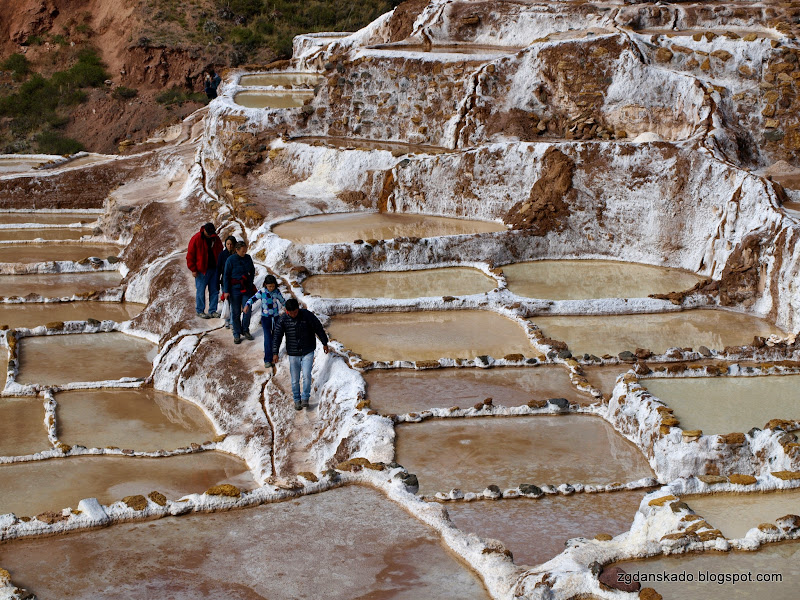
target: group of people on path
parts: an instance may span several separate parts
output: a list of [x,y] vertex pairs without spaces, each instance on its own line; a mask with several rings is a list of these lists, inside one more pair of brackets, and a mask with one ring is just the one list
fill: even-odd
[[[254,339],[249,330],[254,304],[261,302],[261,322],[264,338],[264,366],[270,368],[279,361],[279,350],[284,337],[286,338],[286,350],[289,360],[291,383],[295,409],[308,408],[311,389],[311,374],[317,337],[321,341],[325,354],[329,352],[327,336],[319,320],[312,312],[300,307],[296,298],[285,299],[278,289],[276,277],[267,274],[261,289],[255,287],[255,266],[247,250],[247,243],[229,235],[225,240],[224,248],[213,223],[207,223],[190,239],[187,255],[187,265],[195,280],[195,304],[198,317],[205,319],[222,317],[218,311],[220,299],[229,302],[230,313],[225,322],[225,328],[232,328],[234,344],[240,344],[243,337],[248,340]],[[206,313],[206,291],[208,295],[208,313]],[[301,374],[303,381],[302,389],[300,383]],[[282,306],[286,312],[280,312]]]

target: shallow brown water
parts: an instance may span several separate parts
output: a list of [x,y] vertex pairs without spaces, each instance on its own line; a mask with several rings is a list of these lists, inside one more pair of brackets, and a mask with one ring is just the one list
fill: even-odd
[[23,303],[19,304],[0,304],[0,324],[6,324],[13,328],[24,327],[30,328],[56,321],[66,322],[75,320],[82,321],[92,318],[100,321],[109,320],[120,322],[129,320],[141,312],[144,308],[144,304],[85,301],[74,302]]
[[458,311],[425,311],[382,313],[354,313],[333,316],[327,328],[330,336],[361,355],[366,360],[390,361],[395,360],[434,360],[441,357],[458,358],[473,358],[484,354],[499,358],[511,353],[520,353],[527,357],[539,354],[530,344],[522,327],[510,319],[489,311],[462,310]]
[[0,263],[22,263],[26,264],[39,262],[60,261],[78,261],[92,256],[106,259],[110,256],[117,256],[121,250],[118,246],[106,244],[35,244],[13,245],[0,245]]
[[699,515],[703,517],[709,524],[718,529],[729,539],[744,537],[750,529],[764,523],[774,523],[779,518],[789,514],[800,515],[800,490],[762,493],[736,494],[722,494],[687,496],[681,498]]
[[236,94],[234,98],[234,102],[239,105],[249,108],[290,108],[301,107],[306,100],[313,97],[313,93],[309,92],[294,91],[286,92],[266,92],[244,91]]
[[40,295],[46,298],[53,298],[70,297],[76,294],[105,290],[119,285],[122,279],[119,271],[103,271],[99,272],[14,275],[0,275],[0,295],[5,297],[18,296],[23,297],[31,293]]
[[315,275],[302,282],[306,293],[329,298],[389,298],[398,299],[441,296],[456,296],[483,293],[493,289],[498,285],[494,279],[475,269],[457,267],[425,270],[389,272],[380,272],[346,275]]
[[317,73],[289,72],[273,73],[249,74],[242,75],[239,81],[239,86],[289,86],[306,85],[313,86],[324,81],[325,77]]
[[500,540],[513,552],[515,564],[533,566],[548,561],[563,551],[567,540],[576,537],[591,538],[600,533],[615,535],[628,531],[644,494],[640,491],[621,491],[623,492],[545,496],[536,500],[523,498],[510,500],[448,503],[447,509],[451,519],[458,528],[485,538]]
[[213,438],[215,434],[213,426],[200,408],[174,395],[152,389],[130,390],[102,389],[63,392],[56,394],[58,434],[60,440],[70,445],[80,444],[86,447],[104,447],[113,445],[118,447],[140,451],[172,450],[181,447],[187,447],[192,443],[202,443]]
[[421,238],[428,237],[504,231],[507,229],[502,223],[441,217],[418,214],[394,213],[361,213],[338,213],[305,217],[277,225],[273,229],[274,233],[293,242],[303,244],[352,242],[357,239],[367,240],[372,239],[378,240],[412,236]]
[[45,240],[77,240],[86,235],[92,233],[86,229],[46,228],[28,228],[26,229],[0,229],[0,241],[20,241],[40,239]]
[[382,150],[396,153],[409,154],[413,153],[424,154],[433,154],[448,153],[457,151],[446,147],[417,144],[395,141],[374,140],[352,137],[326,136],[299,136],[289,141],[309,144],[320,143],[345,149],[370,150]]
[[32,170],[44,162],[41,160],[30,160],[22,159],[0,158],[0,174],[24,172]]
[[169,598],[173,600],[195,600],[199,598],[227,598],[235,600],[274,599],[326,599],[414,600],[424,598],[450,600],[489,599],[479,579],[445,550],[436,534],[376,491],[352,486],[280,503],[240,510],[166,518],[149,522],[121,524],[99,530],[55,538],[12,541],[0,546],[0,562],[10,571],[13,582],[34,592],[41,598],[73,599],[90,597],[97,599],[141,598]]
[[593,396],[579,392],[572,386],[565,367],[551,365],[533,367],[480,369],[468,368],[454,368],[419,371],[401,370],[371,370],[364,375],[367,385],[367,396],[371,402],[371,407],[384,414],[416,412],[432,408],[448,408],[454,406],[467,408],[491,396],[495,405],[512,406],[523,406],[531,399],[545,400],[549,398],[564,397],[571,401],[584,404],[594,402]]
[[370,46],[367,49],[376,50],[387,50],[409,52],[420,52],[434,54],[456,54],[479,55],[497,55],[516,54],[522,47],[480,45],[474,44],[434,45],[427,46],[422,44],[392,43]]
[[516,486],[525,483],[558,485],[565,483],[603,484],[631,481],[654,475],[640,450],[613,430],[611,426],[600,418],[574,415],[556,416],[500,417],[431,420],[420,423],[402,424],[397,427],[396,460],[418,476],[421,495],[458,488],[468,491],[481,491],[491,483],[503,488]]
[[124,377],[145,377],[149,375],[158,349],[156,345],[146,340],[117,332],[110,333],[57,335],[24,338],[20,341],[19,352],[20,365],[17,381],[26,384],[35,383],[45,385],[52,385],[76,382],[115,380]]
[[29,212],[0,212],[0,224],[13,224],[28,223],[62,225],[70,225],[78,223],[88,224],[97,221],[100,215],[96,213],[74,212],[44,212],[33,211]]
[[0,456],[11,456],[32,454],[52,448],[48,438],[44,423],[45,413],[42,399],[37,397],[26,397],[24,398],[0,398]]

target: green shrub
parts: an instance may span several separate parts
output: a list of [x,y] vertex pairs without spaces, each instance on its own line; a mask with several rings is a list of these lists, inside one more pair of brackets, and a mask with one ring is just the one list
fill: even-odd
[[112,91],[112,96],[116,99],[121,100],[125,100],[133,98],[139,94],[137,89],[130,88],[123,86],[119,86]]
[[32,35],[34,36],[29,36],[26,40],[23,45],[30,46],[39,46],[43,44],[45,40],[41,36],[37,35]]
[[57,154],[61,155],[70,154],[84,150],[84,146],[78,141],[71,138],[65,137],[58,133],[53,131],[45,131],[35,137],[38,151],[45,154]]
[[205,94],[201,93],[192,92],[183,88],[177,87],[173,87],[156,96],[155,101],[166,106],[175,105],[181,105],[186,102],[194,102],[206,104],[208,100]]
[[14,53],[7,59],[0,64],[0,69],[12,72],[15,78],[20,78],[30,73],[30,63],[24,55],[19,53]]

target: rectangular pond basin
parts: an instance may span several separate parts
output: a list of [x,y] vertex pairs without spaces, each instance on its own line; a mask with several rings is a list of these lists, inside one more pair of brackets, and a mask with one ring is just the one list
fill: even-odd
[[375,490],[350,486],[274,504],[224,512],[192,514],[146,522],[120,524],[97,530],[52,538],[9,541],[0,546],[0,556],[15,585],[24,587],[41,598],[118,600],[122,589],[128,598],[168,598],[172,600],[195,600],[199,598],[224,598],[233,600],[323,598],[327,600],[350,600],[355,598],[410,600],[433,598],[441,600],[489,600],[479,578],[443,547],[437,534]]
[[[42,398],[36,397],[15,398],[11,397],[0,398],[0,456],[19,456],[32,454],[53,448],[48,439],[44,422],[45,414]],[[4,373],[1,378],[6,378]]]
[[174,501],[189,493],[200,493],[217,484],[230,483],[242,489],[253,489],[257,486],[246,464],[239,458],[221,452],[208,451],[169,457],[148,458],[113,456],[95,456],[60,458],[0,465],[0,514],[12,512],[19,516],[32,516],[47,511],[58,511],[67,507],[76,508],[81,499],[95,497],[102,504],[110,504],[130,495],[146,495],[155,489]]
[[660,378],[642,379],[641,383],[655,396],[674,409],[675,416],[679,419],[681,428],[688,430],[700,429],[707,434],[725,434],[733,432],[747,432],[753,427],[762,428],[771,418],[800,419],[800,397],[797,390],[800,385],[800,375],[772,375],[774,376],[740,377]]
[[187,447],[192,443],[202,443],[213,438],[215,434],[213,426],[199,407],[174,395],[150,388],[131,390],[114,390],[110,389],[70,391],[56,394],[58,438],[66,444],[100,448],[111,446],[142,451],[173,450],[180,447]]
[[644,494],[640,491],[620,491],[622,492],[544,496],[539,499],[510,499],[495,501],[453,502],[446,505],[451,521],[465,532],[474,533],[483,538],[500,540],[512,551],[515,564],[533,566],[548,561],[563,551],[567,540],[576,537],[592,538],[600,533],[615,536],[629,530]]
[[0,296],[8,297],[17,296],[24,297],[32,293],[47,298],[59,298],[105,290],[116,287],[120,284],[122,277],[118,271],[101,271],[99,272],[66,273],[12,275],[0,275]]
[[144,304],[86,301],[77,302],[60,302],[0,304],[0,324],[5,324],[12,328],[26,327],[31,328],[53,322],[82,321],[92,318],[99,321],[108,320],[119,322],[130,320],[141,312],[144,308]]
[[325,77],[319,73],[307,72],[277,72],[275,73],[259,73],[242,75],[239,81],[239,85],[243,87],[250,86],[293,86],[306,85],[312,87],[317,84],[325,81]]
[[[649,580],[641,586],[654,588],[666,600],[700,599],[705,600],[748,600],[764,598],[771,600],[797,600],[800,583],[800,542],[795,541],[764,545],[754,552],[711,552],[666,556],[636,561],[621,562],[614,564],[629,574],[654,577],[665,572],[675,577],[685,573],[684,581],[665,581]],[[747,577],[748,573],[753,574],[750,581],[739,581],[734,585],[730,580],[721,582],[719,578],[727,574]],[[781,579],[777,582],[776,575]]]
[[118,255],[121,247],[109,244],[66,244],[0,244],[0,263],[20,263],[25,264],[54,261],[78,261],[91,257],[105,258]]
[[385,298],[402,299],[422,297],[460,296],[487,292],[497,287],[497,281],[476,269],[455,267],[451,268],[342,275],[315,275],[305,280],[302,285],[306,293],[329,298]]
[[442,217],[419,214],[395,213],[338,213],[305,217],[273,226],[273,232],[281,237],[300,244],[337,243],[349,243],[358,239],[365,240],[373,239],[378,240],[412,236],[420,238],[441,236],[506,231],[504,223]]
[[246,91],[237,93],[234,97],[234,102],[243,107],[260,109],[269,108],[276,108],[280,109],[300,107],[304,105],[305,101],[313,98],[313,92],[296,90],[285,92],[268,92]]
[[512,320],[490,311],[468,310],[452,311],[425,311],[378,313],[353,313],[333,316],[328,326],[330,336],[361,355],[366,360],[390,361],[397,360],[434,360],[441,357],[458,358],[473,358],[484,354],[499,358],[516,353],[529,357],[540,355],[530,344],[523,328]]
[[593,316],[542,316],[531,319],[547,337],[566,342],[574,355],[589,354],[600,356],[607,354],[615,355],[626,350],[633,351],[637,348],[648,349],[656,353],[662,353],[671,347],[690,347],[696,349],[701,346],[721,350],[726,346],[751,344],[754,336],[767,337],[773,333],[783,335],[780,329],[765,320],[749,315],[721,310],[693,310],[673,313]]
[[453,406],[468,408],[487,398],[492,398],[495,405],[510,406],[522,406],[532,399],[543,400],[562,397],[579,404],[589,404],[597,401],[590,395],[579,392],[570,382],[567,369],[559,365],[544,365],[535,367],[514,367],[486,369],[466,368],[452,368],[417,371],[407,370],[371,370],[364,374],[367,385],[367,396],[373,408],[384,414],[402,414],[421,411],[432,408],[449,408]]
[[597,417],[574,415],[555,416],[493,417],[462,419],[458,418],[431,420],[420,423],[402,424],[397,427],[396,461],[418,476],[421,494],[429,495],[439,491],[446,492],[456,487],[466,491],[480,492],[492,483],[506,489],[525,483],[558,485],[565,483],[604,484],[633,481],[654,475],[640,449],[620,435],[605,421]]
[[4,229],[0,228],[0,241],[20,241],[41,239],[42,240],[77,240],[86,235],[92,234],[90,230],[81,228],[34,228],[12,229]]
[[678,269],[659,267],[644,264],[597,260],[541,260],[507,265],[502,267],[510,291],[521,296],[544,299],[567,300],[602,298],[635,298],[646,297],[650,294],[687,290],[704,278],[693,273]]
[[158,351],[157,345],[143,339],[117,332],[108,333],[54,335],[22,338],[19,344],[19,370],[16,382],[27,384],[54,385],[76,382],[115,380],[125,377],[147,377],[152,369],[152,362]]
[[81,224],[86,225],[96,222],[100,215],[97,213],[75,212],[49,212],[32,211],[28,212],[0,212],[0,224],[19,224],[28,223],[58,225],[70,225]]
[[774,524],[777,519],[790,514],[800,515],[800,490],[739,494],[722,494],[687,496],[681,498],[699,515],[703,517],[712,527],[719,529],[728,539],[743,538],[749,530],[763,523]]

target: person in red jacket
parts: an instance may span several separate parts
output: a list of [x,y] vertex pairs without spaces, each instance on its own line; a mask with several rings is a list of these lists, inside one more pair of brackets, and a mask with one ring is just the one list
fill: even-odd
[[[222,243],[216,232],[215,227],[212,223],[207,223],[190,239],[187,255],[187,265],[195,279],[196,293],[196,311],[198,316],[205,319],[212,318],[219,318],[221,314],[217,311],[219,294],[218,271],[223,265],[217,265],[217,259],[223,249]],[[208,289],[208,299],[209,315],[205,311],[205,303],[206,289]]]

